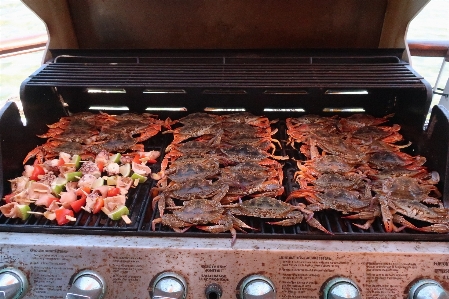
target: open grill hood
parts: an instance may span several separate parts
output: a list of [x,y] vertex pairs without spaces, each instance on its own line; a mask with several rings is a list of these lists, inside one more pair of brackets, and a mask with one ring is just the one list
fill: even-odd
[[[342,0],[298,1],[286,0],[214,1],[196,0],[182,1],[138,0],[130,2],[125,0],[112,1],[90,0],[53,0],[43,1],[21,0],[27,5],[46,23],[50,38],[47,49],[208,49],[338,49],[406,48],[405,35],[409,23],[418,12],[427,4],[430,0],[386,0],[374,1]],[[52,55],[49,51],[46,56],[47,61]],[[405,52],[404,60],[408,60]]]

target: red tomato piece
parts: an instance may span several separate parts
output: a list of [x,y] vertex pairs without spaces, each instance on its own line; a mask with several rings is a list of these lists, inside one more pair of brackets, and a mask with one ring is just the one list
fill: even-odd
[[80,199],[70,203],[70,205],[74,212],[76,213],[80,212],[82,208],[86,203],[86,197],[83,197]]
[[100,172],[103,172],[103,169],[105,165],[105,162],[101,161],[98,161],[97,164],[98,167]]
[[92,210],[92,213],[95,214],[99,213],[101,210],[101,209],[104,205],[104,199],[102,197],[98,197],[94,206]]
[[108,190],[107,195],[107,197],[112,197],[120,194],[120,188],[115,187],[117,188],[112,188]]
[[141,163],[140,156],[139,154],[136,154],[133,159],[133,162],[141,164],[139,163]]
[[4,199],[6,203],[11,203],[11,198],[15,195],[12,193],[10,194],[8,194],[4,196]]
[[57,165],[57,166],[61,166],[65,165],[65,162],[63,158],[59,158]]
[[35,164],[33,170],[33,171],[30,177],[30,180],[38,181],[39,180],[38,176],[40,175],[44,175],[45,173],[45,171],[43,167],[37,164]]
[[58,225],[63,225],[69,222],[69,221],[66,216],[74,217],[74,214],[72,210],[63,208],[61,208],[55,210],[56,220]]
[[86,200],[87,194],[89,194],[91,191],[92,190],[88,187],[85,187],[77,189],[77,191],[75,192],[78,197],[82,197],[80,198]]

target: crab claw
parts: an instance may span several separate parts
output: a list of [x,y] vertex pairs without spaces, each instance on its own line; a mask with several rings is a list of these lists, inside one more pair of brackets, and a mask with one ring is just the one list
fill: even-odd
[[323,226],[319,222],[319,221],[312,217],[311,219],[305,221],[309,224],[309,225],[318,229],[322,231],[327,234],[331,235],[335,235],[333,233],[329,231]]

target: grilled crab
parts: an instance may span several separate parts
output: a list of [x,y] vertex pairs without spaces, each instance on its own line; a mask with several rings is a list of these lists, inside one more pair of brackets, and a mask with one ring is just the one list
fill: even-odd
[[[335,188],[339,188],[349,190],[359,190],[365,192],[365,196],[370,197],[370,184],[367,183],[368,179],[364,175],[352,172],[349,172],[344,174],[334,173],[326,173],[321,175],[317,178],[311,177],[307,177],[303,178],[300,174],[297,178],[297,181],[300,185],[302,189],[307,189],[311,190],[322,191]],[[308,185],[312,183],[312,186]]]
[[245,123],[237,122],[222,122],[221,127],[224,131],[224,135],[231,138],[239,136],[250,137],[269,137],[275,134],[277,130],[272,131],[270,127],[259,127],[250,125]]
[[157,203],[160,215],[164,214],[166,203],[170,206],[175,206],[173,199],[177,199],[185,201],[196,199],[210,199],[219,202],[226,194],[229,189],[229,185],[221,181],[212,182],[211,180],[199,179],[194,179],[183,183],[171,182],[167,187],[154,188],[155,191],[162,191],[159,195],[153,198],[153,207],[154,209]]
[[316,211],[327,209],[331,209],[345,213],[355,212],[370,205],[370,200],[361,199],[361,195],[359,192],[342,188],[335,188],[331,189],[328,189],[323,192],[319,192],[314,190],[302,189],[292,192],[287,199],[287,202],[294,198],[305,198],[310,204],[306,208]]
[[[449,233],[449,209],[445,208],[429,207],[415,200],[400,199],[392,200],[383,196],[379,196],[379,200],[381,207],[382,216],[386,232],[399,231],[406,227],[419,231],[443,233]],[[426,222],[433,224],[432,225],[419,228],[405,220],[404,216]],[[398,223],[404,226],[400,228],[397,228],[393,223]]]
[[158,223],[169,226],[176,232],[184,232],[191,227],[194,226],[199,229],[213,233],[217,233],[230,231],[232,235],[232,244],[234,244],[236,239],[236,229],[241,230],[243,229],[241,228],[254,229],[235,217],[218,202],[205,199],[196,199],[184,202],[182,207],[176,206],[171,209],[174,209],[173,213],[167,213],[152,221],[152,229],[155,230],[155,225]]
[[285,226],[289,226],[301,223],[306,215],[306,222],[310,225],[328,234],[332,234],[328,230],[321,225],[313,216],[313,212],[308,210],[302,205],[294,206],[271,197],[257,197],[252,199],[243,201],[237,204],[229,205],[230,211],[231,214],[236,215],[248,216],[262,218],[284,219],[284,220],[273,222],[267,222],[268,224]]
[[236,165],[222,168],[220,180],[226,182],[229,186],[229,190],[228,192],[221,202],[226,203],[232,202],[239,199],[244,196],[249,195],[254,196],[254,194],[269,196],[277,196],[282,194],[284,190],[282,184],[283,174],[281,165],[279,164],[277,168],[272,166],[268,167],[265,167],[253,162],[244,162]]
[[368,143],[374,140],[380,140],[387,143],[394,143],[403,140],[403,136],[397,132],[402,128],[398,125],[394,125],[390,127],[388,126],[365,126],[358,129],[349,135],[354,141],[362,143]]
[[[295,143],[304,143],[308,145],[310,141],[311,134],[319,134],[323,133],[327,135],[330,134],[337,134],[336,122],[335,118],[331,118],[321,117],[312,115],[306,117],[306,116],[299,118],[288,118],[286,121],[287,129],[287,133],[289,137],[287,143],[293,147],[294,147]],[[334,136],[339,137],[338,134]]]
[[144,117],[137,115],[129,115],[125,116],[117,116],[118,119],[111,124],[106,123],[102,126],[100,134],[97,136],[97,140],[106,140],[114,138],[125,135],[133,138],[138,142],[142,142],[150,138],[160,132],[162,127],[163,122],[161,120],[155,119],[150,116]]
[[219,162],[215,159],[210,156],[209,157],[199,158],[194,157],[190,158],[181,158],[174,161],[167,170],[161,170],[161,172],[152,175],[152,178],[159,180],[158,185],[162,186],[166,185],[168,179],[175,182],[180,183],[193,179],[202,179],[211,178],[219,174],[220,171],[219,166]]
[[222,119],[222,117],[218,115],[210,114],[202,112],[198,112],[196,113],[192,113],[186,116],[174,121],[170,122],[170,125],[177,124],[175,123],[180,123],[186,126],[191,125],[200,125],[217,124],[221,123]]
[[273,154],[276,149],[276,144],[281,148],[281,143],[276,139],[269,137],[254,137],[240,136],[236,136],[232,137],[224,136],[221,141],[222,145],[229,146],[248,145],[254,147],[263,151],[269,151]]
[[257,116],[252,114],[248,112],[240,112],[238,113],[230,114],[222,116],[222,120],[225,122],[238,123],[242,123],[262,128],[267,128],[271,125],[269,124],[275,121],[270,122],[268,118],[261,116]]
[[[225,167],[221,169],[221,175],[222,179],[228,182],[232,186],[240,186],[246,184],[243,182],[247,179],[252,181],[255,179],[273,180],[276,179],[281,184],[283,180],[283,176],[282,165],[276,161],[268,166],[263,166],[258,163],[249,161],[240,163],[234,166]],[[240,181],[241,178],[244,181]]]
[[[422,181],[416,178],[402,176],[404,177],[394,177],[383,181],[380,188],[377,184],[374,188],[378,195],[376,196],[380,204],[384,226],[387,232],[400,230],[394,224],[394,214],[398,213],[404,216],[432,223],[444,223],[448,222],[449,216],[449,210],[443,208],[442,202],[436,198],[428,195],[433,191],[437,196],[441,195],[434,184],[436,184],[436,181]],[[446,220],[442,222],[436,222],[435,214],[437,210],[446,212]],[[437,208],[429,207],[421,203],[440,206]]]
[[239,145],[226,148],[221,148],[220,150],[222,154],[220,157],[222,162],[226,165],[239,163],[246,162],[257,162],[263,165],[268,165],[278,163],[278,162],[274,160],[286,160],[290,158],[287,156],[277,156],[270,154],[267,152],[259,149],[250,145]]
[[93,152],[98,153],[102,151],[113,152],[120,152],[122,153],[128,150],[143,152],[144,150],[144,145],[139,143],[137,139],[132,137],[127,134],[121,135],[116,135],[112,138],[102,141],[98,141],[91,144],[87,147]]
[[337,126],[341,132],[353,132],[362,127],[367,126],[376,126],[387,122],[390,118],[394,116],[394,114],[390,114],[383,117],[377,118],[373,116],[366,114],[355,114],[345,118],[340,119]]
[[357,191],[343,188],[335,188],[320,190],[324,192],[318,192],[317,190],[309,189],[301,189],[294,191],[288,196],[287,201],[289,201],[294,198],[304,198],[308,202],[307,209],[313,211],[318,211],[328,209],[330,209],[341,212],[344,214],[357,213],[354,215],[350,215],[343,218],[356,219],[360,219],[367,220],[365,224],[361,225],[353,223],[354,225],[367,230],[379,215],[380,217],[380,212],[379,205],[374,204],[374,199],[370,197],[369,193],[363,194]]
[[222,130],[220,124],[214,123],[204,123],[206,124],[198,123],[187,125],[163,132],[162,134],[173,133],[174,139],[171,143],[175,144],[179,143],[191,138],[198,137],[205,135],[213,135],[222,134]]
[[215,156],[219,153],[220,141],[221,134],[209,140],[193,140],[182,143],[177,144],[173,143],[168,146],[167,147],[165,156],[161,164],[161,173],[168,167],[169,163],[174,163],[179,157],[199,158]]
[[93,121],[89,121],[85,119],[81,118],[75,118],[72,120],[68,120],[58,124],[59,123],[54,124],[46,133],[38,136],[38,137],[43,138],[53,138],[54,140],[84,143],[86,144],[90,143],[92,139],[100,133],[100,129]]
[[425,157],[419,156],[411,156],[405,153],[394,151],[396,152],[390,151],[379,151],[368,155],[368,159],[367,163],[369,167],[382,170],[385,169],[391,169],[397,167],[405,167],[405,166],[409,169],[416,169],[422,166],[426,161]]
[[[437,197],[441,197],[441,194],[435,185],[439,181],[431,180],[421,180],[417,178],[402,176],[398,177],[394,177],[381,181],[381,186],[377,185],[374,185],[374,190],[379,194],[384,195],[393,200],[412,200],[442,207],[442,203]],[[433,192],[436,196],[436,197],[428,196]]]
[[316,134],[311,134],[310,139],[310,158],[313,159],[320,156],[319,147],[325,154],[331,154],[336,155],[341,157],[350,163],[360,163],[366,159],[366,153],[360,151],[359,147],[355,144],[345,139],[331,135],[329,136],[319,136]]
[[77,154],[81,156],[84,159],[88,157],[94,157],[95,155],[92,151],[91,146],[81,144],[77,142],[68,141],[52,140],[48,140],[47,142],[35,148],[29,152],[23,161],[24,165],[30,158],[36,157],[37,163],[42,164],[45,160],[49,160],[53,159],[58,156],[60,152],[64,152],[72,155]]
[[323,155],[310,160],[304,161],[297,161],[297,166],[299,170],[294,174],[294,179],[298,181],[302,179],[313,180],[317,177],[323,174],[328,173],[339,173],[343,174],[353,172],[355,169],[355,164],[348,163],[346,160],[341,157],[334,155]]

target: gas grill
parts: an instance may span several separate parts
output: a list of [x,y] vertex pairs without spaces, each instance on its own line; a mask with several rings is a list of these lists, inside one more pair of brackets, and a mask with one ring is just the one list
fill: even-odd
[[[277,50],[269,42],[262,42],[255,50],[257,36],[245,41],[240,37],[242,20],[233,20],[237,27],[229,29],[235,39],[221,45],[215,38],[208,43],[196,36],[197,48],[181,37],[177,43],[160,33],[142,39],[142,47],[159,49],[137,49],[135,37],[144,34],[140,28],[127,34],[129,44],[114,36],[119,30],[116,24],[105,28],[99,21],[112,22],[113,16],[143,15],[135,7],[147,12],[156,8],[157,1],[139,4],[124,11],[98,1],[83,3],[70,1],[50,4],[70,13],[51,17],[38,6],[32,7],[47,22],[61,22],[61,29],[49,28],[56,38],[50,41],[46,63],[24,81],[20,89],[26,126],[22,125],[21,115],[14,104],[8,103],[0,112],[1,195],[10,193],[9,179],[19,176],[23,170],[22,160],[31,149],[44,142],[35,135],[46,133],[48,124],[58,121],[60,117],[84,111],[118,114],[128,112],[157,114],[160,119],[176,119],[194,112],[226,114],[243,110],[279,121],[272,126],[279,130],[274,137],[282,142],[275,154],[293,158],[284,162],[284,200],[290,192],[299,188],[293,178],[297,160],[303,159],[300,153],[285,144],[287,140],[285,118],[308,114],[348,116],[355,113],[364,113],[379,117],[394,113],[390,123],[401,124],[401,135],[413,144],[406,149],[408,153],[427,157],[426,166],[440,174],[439,189],[443,195],[441,199],[445,207],[449,207],[449,113],[444,107],[434,106],[427,120],[432,94],[431,87],[405,60],[404,49],[391,46],[381,49],[372,40],[385,40],[385,32],[380,33],[371,28],[365,44],[360,37],[351,41],[343,36],[339,47],[334,37],[322,45],[309,37],[308,47],[298,39],[282,40]],[[0,277],[15,278],[26,298],[211,298],[339,298],[341,286],[350,298],[405,298],[409,292],[419,295],[426,287],[449,289],[449,235],[417,232],[407,229],[397,233],[386,233],[379,219],[366,231],[353,226],[353,220],[342,219],[340,213],[327,211],[315,212],[316,219],[334,235],[325,234],[304,223],[289,227],[276,227],[254,218],[242,218],[249,225],[259,230],[237,234],[237,243],[231,247],[230,233],[210,234],[192,228],[181,234],[159,224],[153,232],[151,223],[159,214],[151,208],[151,190],[157,182],[149,180],[131,191],[127,200],[132,224],[111,220],[106,216],[80,212],[75,223],[59,226],[43,217],[33,216],[24,221],[7,218],[0,214]],[[186,22],[182,9],[192,13],[192,8],[170,2],[166,8],[159,7],[159,14],[151,21],[160,25],[169,10]],[[164,152],[172,137],[168,134],[159,134],[144,143],[145,149]],[[394,3],[367,3],[364,12],[394,11]],[[66,41],[57,33],[68,29],[67,16],[71,16],[78,46],[73,41]],[[288,5],[281,5],[273,14],[291,15]],[[77,19],[87,12],[94,15],[87,25]],[[273,39],[276,27],[264,28],[266,34]],[[151,168],[154,173],[160,169],[161,157]],[[367,29],[365,18],[359,18],[360,26]],[[356,17],[341,27],[355,25]],[[319,30],[327,33],[328,25],[322,24]],[[86,35],[86,25],[96,29]],[[301,5],[290,3],[291,9],[299,9]],[[161,30],[173,34],[174,29],[170,27]],[[325,2],[335,9],[344,6]],[[289,33],[306,36],[291,28]],[[356,2],[346,6],[356,11]],[[305,10],[318,9],[309,3]],[[211,37],[216,31],[212,30],[204,35]],[[124,29],[137,24],[122,24]],[[372,22],[382,24],[379,16]],[[225,10],[223,19],[231,16]],[[206,17],[200,9],[197,14]],[[387,13],[384,22],[389,23]]]

